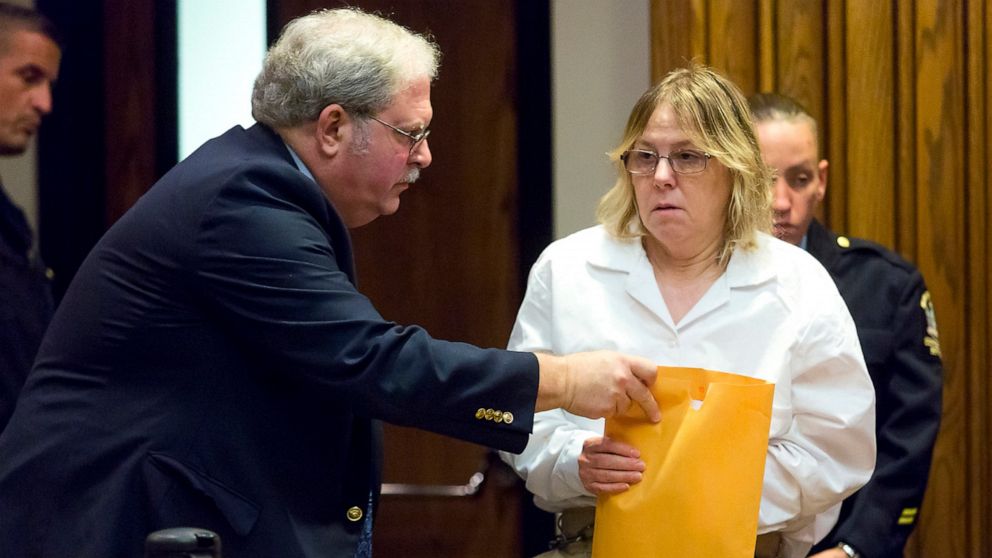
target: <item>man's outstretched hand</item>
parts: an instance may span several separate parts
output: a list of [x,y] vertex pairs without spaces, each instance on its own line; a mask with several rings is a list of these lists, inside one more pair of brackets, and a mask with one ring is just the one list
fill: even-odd
[[540,364],[540,381],[536,407],[537,411],[560,407],[574,414],[590,418],[610,417],[624,414],[632,403],[639,405],[651,421],[658,422],[661,417],[659,408],[649,389],[656,379],[657,367],[654,363],[644,358],[608,351],[596,351],[559,356],[536,354]]

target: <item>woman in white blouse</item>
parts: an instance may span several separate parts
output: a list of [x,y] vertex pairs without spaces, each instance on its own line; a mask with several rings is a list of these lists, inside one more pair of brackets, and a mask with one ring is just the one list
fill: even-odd
[[[509,349],[561,354],[603,348],[642,355],[662,365],[697,367],[748,375],[776,384],[759,519],[759,533],[777,533],[771,555],[802,558],[814,542],[813,520],[868,481],[874,465],[874,395],[852,320],[828,273],[805,251],[769,236],[771,172],[762,161],[745,99],[736,86],[706,67],[678,68],[640,98],[631,112],[621,144],[610,154],[618,169],[618,180],[598,204],[599,225],[550,244],[531,271],[527,291],[510,339]],[[644,466],[637,449],[603,437],[603,421],[586,419],[561,411],[539,413],[528,446],[521,455],[502,454],[524,479],[538,506],[550,512],[593,507],[597,494],[621,492],[640,480]],[[575,525],[566,527],[566,535],[582,534]]]

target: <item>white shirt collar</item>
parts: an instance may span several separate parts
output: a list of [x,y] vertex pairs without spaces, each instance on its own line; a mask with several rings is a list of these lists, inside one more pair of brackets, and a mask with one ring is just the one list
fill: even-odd
[[[758,233],[758,250],[735,250],[725,272],[727,283],[730,288],[741,287],[759,284],[776,277],[776,270],[767,246],[773,239],[768,234]],[[597,237],[598,241],[589,246],[587,258],[589,264],[597,267],[631,273],[640,265],[648,265],[646,254],[639,239],[623,240],[614,238],[604,230],[602,235]]]

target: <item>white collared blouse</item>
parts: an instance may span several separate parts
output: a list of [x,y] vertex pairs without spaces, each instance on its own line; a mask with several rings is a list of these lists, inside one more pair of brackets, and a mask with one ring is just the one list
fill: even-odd
[[[783,531],[789,555],[803,556],[813,542],[812,520],[868,481],[875,462],[874,394],[853,321],[830,276],[816,260],[798,248],[761,233],[756,251],[735,250],[725,271],[678,324],[673,323],[640,241],[619,241],[598,225],[555,242],[546,249],[530,272],[527,291],[509,341],[509,349],[560,354],[606,349],[647,357],[660,365],[698,367],[760,378],[776,384],[758,532]],[[501,454],[526,482],[539,507],[551,511],[596,504],[578,477],[578,460],[584,440],[602,434],[605,421],[585,419],[558,409],[537,414],[527,448],[519,455]]]

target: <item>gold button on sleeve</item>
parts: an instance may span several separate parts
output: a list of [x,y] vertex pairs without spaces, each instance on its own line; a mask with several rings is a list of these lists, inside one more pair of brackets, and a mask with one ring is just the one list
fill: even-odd
[[357,506],[353,506],[347,510],[346,515],[347,519],[352,522],[356,522],[361,520],[364,514],[363,510]]
[[510,424],[513,422],[514,418],[513,414],[511,412],[507,411],[502,414],[502,421],[506,424]]
[[480,420],[485,418],[485,410],[484,408],[480,408],[476,411],[475,416],[475,418]]

